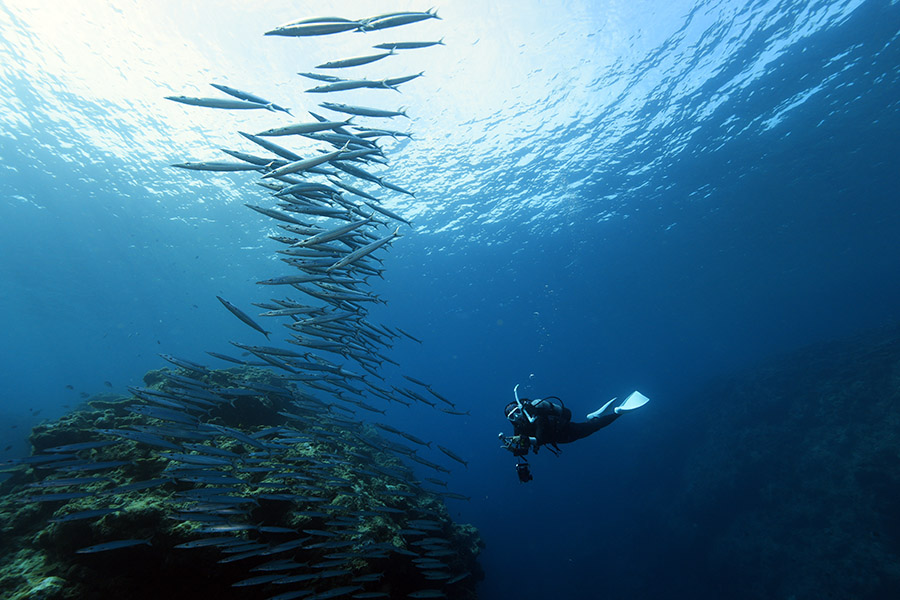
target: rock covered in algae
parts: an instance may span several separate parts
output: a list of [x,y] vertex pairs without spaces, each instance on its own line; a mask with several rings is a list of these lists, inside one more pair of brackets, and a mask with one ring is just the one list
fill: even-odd
[[335,404],[326,403],[294,389],[267,370],[246,368],[198,373],[152,371],[145,378],[148,387],[133,389],[135,396],[94,398],[87,406],[32,431],[33,455],[9,467],[13,475],[0,487],[0,525],[3,534],[0,585],[3,597],[60,599],[79,598],[338,598],[475,597],[474,587],[482,573],[475,559],[482,545],[476,528],[452,523],[439,492],[427,490],[398,458],[414,450],[381,438],[373,427],[360,423]]

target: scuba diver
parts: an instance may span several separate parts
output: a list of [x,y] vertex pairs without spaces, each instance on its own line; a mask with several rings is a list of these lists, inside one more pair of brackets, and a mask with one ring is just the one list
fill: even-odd
[[[541,446],[546,446],[557,456],[560,451],[558,444],[570,443],[588,436],[610,424],[626,412],[639,408],[648,402],[649,398],[636,391],[631,394],[620,404],[614,406],[616,397],[609,401],[599,409],[587,415],[585,422],[571,422],[572,411],[565,407],[560,399],[554,396],[533,400],[518,398],[518,384],[514,389],[515,401],[505,405],[505,416],[513,424],[514,432],[512,436],[499,435],[501,447],[509,451],[516,457],[523,460],[516,463],[516,470],[521,483],[533,480],[526,456],[531,449],[535,454]],[[550,401],[559,400],[559,404]]]

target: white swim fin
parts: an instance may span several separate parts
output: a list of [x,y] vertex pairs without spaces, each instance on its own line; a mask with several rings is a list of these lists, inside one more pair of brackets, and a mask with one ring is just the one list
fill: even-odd
[[623,403],[615,408],[614,410],[616,414],[621,414],[639,408],[649,402],[649,398],[637,391],[635,391],[629,395]]
[[613,413],[611,406],[616,399],[617,398],[613,398],[605,404],[599,409],[587,415],[586,418],[590,420],[591,419],[599,418]]

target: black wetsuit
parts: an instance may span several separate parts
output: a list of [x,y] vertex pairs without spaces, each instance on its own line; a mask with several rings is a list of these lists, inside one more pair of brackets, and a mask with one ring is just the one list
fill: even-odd
[[522,404],[527,414],[535,418],[533,422],[523,418],[519,419],[513,423],[515,435],[522,435],[535,438],[538,446],[548,444],[552,445],[570,443],[588,436],[613,422],[620,415],[613,413],[597,418],[590,419],[585,422],[571,422],[571,410],[546,400],[537,400],[533,401],[523,400]]

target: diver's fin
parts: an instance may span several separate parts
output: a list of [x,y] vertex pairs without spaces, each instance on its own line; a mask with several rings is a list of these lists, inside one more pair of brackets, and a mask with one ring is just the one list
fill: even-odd
[[598,410],[588,414],[586,418],[590,420],[591,419],[599,418],[613,413],[611,406],[616,399],[617,398],[613,398],[605,404]]
[[649,398],[637,391],[634,391],[621,405],[617,406],[614,410],[616,414],[620,414],[639,408],[649,402]]

